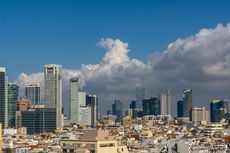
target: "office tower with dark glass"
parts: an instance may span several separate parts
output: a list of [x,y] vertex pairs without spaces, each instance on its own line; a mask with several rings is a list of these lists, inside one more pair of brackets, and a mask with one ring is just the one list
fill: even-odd
[[116,115],[117,119],[116,117],[116,122],[121,122],[122,121],[123,109],[123,105],[121,101],[119,100],[115,100],[113,104],[112,105],[112,115]]
[[227,100],[213,100],[210,104],[210,110],[211,118],[211,122],[218,122],[222,120],[223,119],[229,119],[229,101]]
[[91,119],[92,121],[91,124],[92,122],[91,126],[94,127],[95,127],[98,119],[98,97],[95,95],[86,95],[86,106],[90,107],[91,109]]
[[142,100],[145,99],[145,89],[143,88],[139,88],[139,87],[135,89],[135,93],[136,103],[136,108],[138,109],[142,109]]
[[40,98],[40,85],[37,83],[33,84],[30,84],[25,87],[25,93],[26,99],[30,100],[33,106],[34,105],[39,103],[41,99]]
[[70,78],[69,83],[70,90],[69,93],[70,98],[69,96],[70,103],[69,106],[70,115],[70,119],[71,123],[78,123],[78,115],[79,113],[77,112],[81,111],[78,109],[81,107],[78,107],[78,78]]
[[191,117],[192,103],[192,89],[184,89],[183,92],[183,99],[182,101],[178,101],[177,104],[177,111],[178,117],[184,117],[188,118],[186,117],[190,118],[191,121]]
[[143,113],[144,117],[146,115],[160,115],[160,101],[158,97],[153,97],[149,99],[144,99],[143,102]]
[[15,117],[17,105],[17,102],[19,94],[19,86],[15,84],[8,84],[8,117],[9,119],[8,123],[8,127],[14,128],[15,126]]
[[56,108],[56,120],[57,118],[56,127],[58,128],[62,128],[63,124],[62,109],[62,85],[61,70],[61,66],[59,65],[53,64],[49,64],[44,66],[44,71],[45,89],[45,107],[48,108]]
[[7,127],[8,123],[8,98],[7,94],[8,96],[7,88],[8,86],[6,74],[6,69],[4,67],[0,67],[0,123],[2,123],[3,128]]
[[168,93],[163,93],[159,95],[160,103],[160,114],[163,115],[171,115],[171,93],[167,92]]

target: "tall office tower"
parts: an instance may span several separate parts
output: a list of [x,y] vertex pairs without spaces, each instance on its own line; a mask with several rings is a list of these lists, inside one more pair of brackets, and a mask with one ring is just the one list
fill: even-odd
[[191,117],[192,101],[192,89],[184,89],[183,92],[183,99],[182,101],[178,101],[177,105],[178,117],[189,117],[191,121]]
[[192,110],[192,121],[194,122],[209,121],[209,111],[205,109],[207,108],[204,107],[193,107]]
[[19,86],[15,84],[8,84],[8,116],[9,120],[8,123],[8,127],[12,127],[11,128],[15,127],[15,115],[17,106],[17,102],[19,94]]
[[121,101],[119,100],[115,100],[113,104],[112,105],[112,115],[116,115],[117,119],[116,117],[116,122],[121,122],[122,121],[123,109],[123,105]]
[[211,121],[212,122],[218,122],[222,120],[223,119],[228,119],[229,111],[229,101],[227,100],[213,100],[210,104]]
[[160,101],[158,97],[153,97],[149,99],[144,99],[143,102],[143,113],[144,117],[146,115],[160,115]]
[[136,101],[134,100],[132,101],[131,102],[131,103],[129,107],[131,109],[136,109]]
[[41,99],[40,98],[40,86],[37,82],[36,84],[30,84],[25,87],[25,93],[26,99],[30,100],[32,104],[33,105],[34,105],[39,103]]
[[86,106],[86,92],[78,92],[78,97],[77,110],[78,108],[77,114],[78,120],[77,124],[80,124],[79,120],[80,122],[80,107]]
[[4,67],[0,67],[0,123],[2,123],[3,128],[7,127],[8,123],[8,95],[7,97],[8,93],[7,91],[8,85],[8,83],[6,75],[6,69]]
[[145,99],[145,89],[143,88],[136,88],[135,92],[136,102],[136,108],[138,109],[142,109],[142,100]]
[[79,108],[81,107],[78,107],[78,78],[70,78],[69,83],[70,90],[69,93],[70,93],[69,95],[70,97],[69,96],[70,105],[69,103],[70,119],[71,123],[78,123]]
[[92,122],[91,126],[94,127],[96,126],[98,119],[98,97],[95,95],[86,95],[86,106],[90,106],[91,110],[91,119],[92,121],[91,124]]
[[168,91],[168,93],[163,93],[159,95],[160,103],[160,114],[163,115],[171,115],[171,95]]
[[79,124],[90,126],[94,125],[93,124],[92,121],[93,123],[92,112],[92,107],[90,106],[81,106],[79,111],[80,113],[80,117]]
[[45,107],[48,108],[56,108],[56,120],[57,118],[56,127],[58,129],[63,127],[63,123],[62,106],[62,86],[61,69],[61,65],[49,64],[44,66],[44,71],[45,89]]

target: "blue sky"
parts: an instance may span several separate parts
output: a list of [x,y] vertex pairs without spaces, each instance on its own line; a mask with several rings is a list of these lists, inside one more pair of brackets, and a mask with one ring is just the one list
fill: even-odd
[[21,72],[31,73],[38,72],[43,70],[43,65],[49,63],[57,63],[62,65],[66,68],[78,68],[82,64],[94,64],[100,62],[105,53],[104,49],[96,47],[96,43],[102,38],[112,38],[121,40],[129,43],[130,53],[130,57],[134,57],[147,63],[148,56],[155,51],[163,51],[169,43],[174,41],[178,38],[184,38],[194,34],[202,28],[213,28],[219,23],[225,24],[229,22],[230,18],[230,1],[226,0],[164,0],[109,0],[87,0],[59,1],[55,0],[23,1],[5,1],[1,0],[0,5],[0,66],[5,66],[10,80],[16,79]]

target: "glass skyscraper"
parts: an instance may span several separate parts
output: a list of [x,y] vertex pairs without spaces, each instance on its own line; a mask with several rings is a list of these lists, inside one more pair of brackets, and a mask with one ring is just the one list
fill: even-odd
[[91,119],[92,121],[91,124],[92,122],[91,126],[94,127],[95,127],[98,119],[98,97],[95,95],[86,95],[86,106],[92,107],[91,108]]
[[62,85],[61,70],[61,66],[59,65],[53,64],[49,64],[44,66],[44,71],[45,89],[45,107],[48,108],[56,108],[56,110],[57,128],[62,128],[63,126],[62,107]]
[[135,92],[136,104],[136,108],[138,109],[142,109],[142,100],[145,99],[145,89],[143,88],[136,88]]
[[171,115],[171,95],[168,91],[167,93],[164,93],[160,94],[159,98],[160,100],[160,114],[163,115]]
[[17,102],[19,94],[19,86],[15,84],[8,84],[8,116],[9,120],[8,123],[8,127],[12,127],[11,128],[15,127],[15,117],[17,106]]
[[78,113],[80,108],[78,106],[78,78],[70,78],[69,83],[70,90],[69,93],[70,93],[69,95],[70,97],[69,96],[70,105],[69,103],[70,119],[71,123],[78,123],[78,117],[79,113]]
[[25,93],[26,99],[30,100],[33,106],[34,105],[39,103],[41,99],[40,98],[40,87],[38,83],[34,84],[30,84],[25,87]]
[[210,104],[210,110],[211,118],[211,122],[218,122],[225,118],[228,118],[229,112],[229,101],[227,100],[213,100]]
[[144,117],[146,115],[160,115],[160,101],[158,97],[153,97],[149,99],[145,99],[142,101],[143,105],[143,113]]
[[187,117],[191,119],[192,102],[192,89],[184,89],[183,92],[183,99],[182,101],[178,101],[177,106],[178,117]]
[[3,128],[7,127],[8,123],[8,98],[7,93],[8,95],[7,88],[8,86],[6,74],[6,69],[4,67],[0,67],[0,123],[2,123]]
[[113,104],[112,105],[112,115],[116,115],[117,119],[116,117],[116,122],[121,122],[122,121],[123,109],[123,105],[121,101],[119,100],[115,100]]

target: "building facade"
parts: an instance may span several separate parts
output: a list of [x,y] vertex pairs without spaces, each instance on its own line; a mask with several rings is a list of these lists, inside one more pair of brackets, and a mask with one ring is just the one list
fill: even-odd
[[121,122],[122,121],[123,111],[123,105],[121,101],[119,100],[115,100],[113,104],[112,105],[112,115],[116,115],[116,122]]
[[204,107],[193,107],[192,110],[192,121],[195,122],[209,121],[209,111],[205,109],[207,108]]
[[4,67],[0,67],[0,123],[2,123],[2,126],[3,128],[7,127],[8,123],[8,95],[7,97],[8,93],[7,89],[8,87],[8,83],[6,73],[6,69]]
[[37,82],[36,84],[30,84],[25,87],[25,93],[26,99],[30,100],[32,104],[33,105],[34,105],[39,103],[41,99],[40,98],[40,86]]
[[15,126],[15,116],[17,108],[17,102],[19,94],[19,86],[15,84],[8,84],[8,116],[9,120],[8,123],[8,127],[14,128]]
[[153,97],[149,99],[144,99],[143,102],[143,116],[148,115],[160,115],[160,101],[158,97]]
[[45,89],[45,107],[48,108],[55,108],[56,110],[56,126],[57,128],[61,128],[63,127],[63,123],[62,106],[62,85],[61,70],[61,66],[59,65],[53,64],[49,64],[44,66],[44,71]]
[[229,112],[229,101],[227,100],[213,100],[210,104],[210,108],[211,122],[218,122],[222,120],[223,119],[228,118]]
[[172,109],[171,104],[171,95],[168,91],[168,93],[163,93],[159,95],[160,103],[160,115],[171,115],[171,107]]
[[70,105],[69,103],[70,119],[71,123],[78,123],[79,108],[81,107],[78,107],[78,78],[70,78],[69,83],[70,90],[69,93],[70,93],[69,95],[70,97],[69,96]]
[[86,106],[89,106],[91,109],[91,118],[92,122],[91,126],[94,127],[96,126],[98,119],[98,97],[95,95],[86,95]]
[[92,120],[93,122],[92,117],[92,111],[91,106],[81,106],[79,112],[80,110],[80,118],[79,122],[81,125],[92,126]]
[[139,88],[139,87],[135,89],[135,93],[136,103],[136,108],[138,109],[142,109],[142,100],[145,99],[145,89],[143,88]]
[[177,104],[177,111],[178,117],[181,117],[190,118],[191,121],[191,117],[192,101],[192,89],[184,89],[183,92],[183,99],[182,101],[178,101]]

